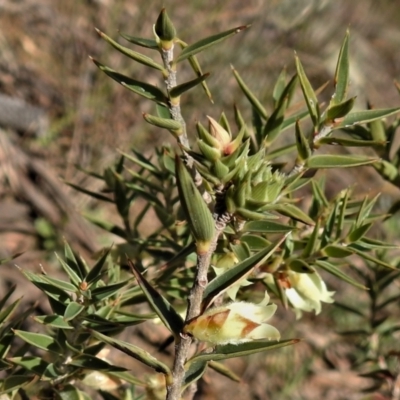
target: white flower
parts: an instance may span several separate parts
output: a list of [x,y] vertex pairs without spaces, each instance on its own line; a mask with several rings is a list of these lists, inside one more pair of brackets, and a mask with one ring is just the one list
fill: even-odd
[[332,303],[334,302],[333,297],[335,291],[328,291],[325,283],[317,272],[309,273],[298,273],[290,270],[287,274],[287,280],[290,286],[285,291],[287,297],[294,308],[298,319],[301,315],[301,311],[305,311],[309,312],[314,310],[317,315],[321,312],[321,302]]
[[264,323],[272,317],[278,307],[274,304],[268,305],[269,297],[266,293],[264,300],[258,304],[246,302],[235,302],[219,307],[212,308],[208,310],[203,314],[189,322],[184,328],[184,332],[190,334],[199,340],[214,344],[237,344],[259,339],[279,340],[280,336],[279,332],[275,327]]

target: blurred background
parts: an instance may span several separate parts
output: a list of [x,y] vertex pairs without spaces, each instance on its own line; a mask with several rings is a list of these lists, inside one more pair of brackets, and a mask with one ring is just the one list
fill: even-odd
[[[315,89],[329,81],[327,89],[320,96],[326,102],[332,93],[334,72],[340,46],[347,29],[350,28],[351,82],[350,96],[357,96],[357,107],[364,108],[367,101],[378,108],[399,106],[400,100],[392,81],[400,78],[400,0],[361,1],[325,0],[172,1],[111,0],[0,0],[0,260],[19,252],[25,252],[18,260],[19,266],[34,270],[55,268],[53,251],[61,248],[63,237],[88,257],[114,240],[95,230],[82,216],[83,212],[113,219],[112,211],[66,186],[63,181],[71,182],[93,191],[99,190],[98,182],[89,178],[75,166],[100,172],[115,160],[119,150],[128,151],[132,146],[144,153],[151,153],[154,145],[172,141],[167,133],[145,124],[142,118],[142,112],[154,112],[153,105],[123,88],[100,72],[90,60],[89,55],[114,69],[137,79],[161,86],[162,82],[156,71],[135,63],[115,51],[97,36],[94,26],[116,39],[119,31],[136,36],[152,38],[152,27],[162,7],[166,7],[180,38],[189,44],[203,37],[240,25],[251,24],[251,28],[200,55],[199,60],[204,72],[211,72],[208,82],[215,104],[209,102],[200,87],[191,91],[183,98],[183,113],[191,136],[196,120],[205,123],[206,114],[217,118],[223,110],[232,119],[232,106],[235,102],[250,122],[250,109],[233,78],[230,65],[234,66],[267,108],[272,107],[271,90],[282,68],[294,73],[294,49],[299,56]],[[315,399],[323,395],[328,399],[362,399],[361,390],[368,383],[349,371],[351,346],[341,347],[328,363],[317,357],[332,338],[324,332],[313,331],[313,339],[309,340],[314,317],[296,325],[296,335],[307,337],[307,342],[264,359],[259,358],[249,365],[245,360],[236,361],[235,369],[244,375],[244,383],[225,396],[241,399],[251,386],[253,399]],[[396,189],[381,182],[370,168],[330,175],[328,190],[333,194],[355,182],[360,192],[374,194],[383,190],[382,203],[387,206],[400,197]],[[0,270],[0,293],[11,283],[18,283],[21,294],[27,285],[10,264]],[[226,398],[211,396],[230,382],[211,378],[210,391],[201,398]],[[189,67],[182,65],[178,80],[182,82],[194,76]],[[314,323],[329,323],[331,316],[328,311]],[[288,338],[293,323],[292,319],[282,326]],[[33,290],[26,295],[28,301],[37,293]]]

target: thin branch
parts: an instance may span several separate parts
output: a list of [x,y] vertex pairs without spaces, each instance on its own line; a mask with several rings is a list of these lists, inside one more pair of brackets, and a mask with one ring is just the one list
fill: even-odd
[[[216,223],[216,232],[208,252],[202,255],[198,255],[197,260],[197,268],[194,283],[188,298],[188,308],[185,323],[186,323],[200,314],[203,294],[208,282],[207,277],[208,270],[210,266],[211,258],[214,252],[220,235],[227,223],[218,221]],[[185,373],[185,368],[184,368],[192,342],[192,338],[190,336],[182,334],[180,342],[176,346],[176,350],[173,368],[172,371],[173,381],[171,385],[167,387],[167,395],[166,400],[179,400],[181,397],[181,389],[183,384]]]

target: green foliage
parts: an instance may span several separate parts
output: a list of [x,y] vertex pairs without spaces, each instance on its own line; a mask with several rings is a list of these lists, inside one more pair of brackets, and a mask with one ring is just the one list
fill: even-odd
[[[252,299],[267,291],[299,317],[304,312],[321,312],[321,303],[333,303],[333,292],[328,290],[324,278],[328,274],[369,294],[374,307],[368,317],[356,309],[354,313],[368,320],[370,326],[360,335],[364,338],[376,333],[387,336],[398,329],[397,325],[378,318],[376,312],[394,303],[399,296],[376,300],[397,275],[397,265],[390,261],[390,252],[398,247],[369,237],[368,233],[388,215],[375,213],[376,197],[372,199],[354,197],[350,187],[329,200],[325,194],[324,180],[313,177],[317,169],[357,167],[370,164],[386,179],[399,187],[400,153],[393,148],[393,137],[400,123],[399,117],[390,124],[381,120],[398,113],[400,108],[354,111],[354,97],[347,98],[349,79],[349,31],[345,37],[339,55],[334,79],[336,87],[327,108],[318,99],[319,90],[314,90],[299,58],[295,56],[296,74],[288,80],[285,70],[279,75],[271,97],[272,109],[268,111],[234,68],[233,74],[253,111],[252,125],[245,122],[239,109],[235,107],[235,128],[223,112],[217,119],[208,117],[208,128],[197,122],[197,138],[188,137],[181,111],[181,97],[188,90],[201,84],[207,96],[211,96],[196,55],[247,28],[242,26],[200,40],[190,45],[180,40],[173,24],[163,8],[154,27],[155,39],[120,35],[130,43],[156,51],[161,58],[156,60],[121,45],[100,31],[99,35],[116,50],[136,62],[160,72],[165,89],[126,76],[94,60],[95,65],[113,79],[134,93],[154,102],[157,115],[143,114],[149,124],[169,130],[179,144],[155,149],[150,158],[133,149],[123,152],[117,161],[101,173],[85,171],[103,183],[103,190],[98,194],[70,183],[74,188],[100,201],[112,204],[121,221],[119,225],[107,221],[90,219],[99,227],[124,241],[104,251],[92,268],[66,244],[64,257],[57,258],[68,279],[64,280],[22,269],[21,273],[47,296],[52,312],[48,315],[35,315],[32,308],[17,318],[12,316],[20,301],[6,305],[13,289],[0,301],[0,344],[1,366],[8,374],[0,383],[0,390],[13,398],[19,393],[60,398],[89,398],[83,386],[74,386],[77,381],[94,387],[105,399],[114,397],[106,392],[121,387],[120,398],[132,398],[133,387],[144,387],[150,398],[180,399],[183,390],[197,381],[209,367],[235,381],[238,376],[217,361],[275,349],[297,343],[298,339],[248,341],[248,333],[261,327],[263,321],[252,320],[243,303],[226,304],[226,295],[238,301]],[[157,318],[171,332],[176,348],[175,360],[168,365],[138,346],[113,337],[128,327]],[[109,362],[103,354],[106,343],[163,375],[161,388]],[[192,332],[211,330],[216,347],[210,351],[198,348],[189,359],[189,349],[193,339],[187,328],[190,324]],[[376,156],[316,153],[322,145],[370,147]],[[179,63],[187,60],[197,77],[177,85]],[[244,310],[235,326],[227,326],[232,304],[242,304]],[[218,341],[218,334],[228,329],[239,330],[242,335],[234,342]],[[21,323],[31,313],[41,332],[25,332]],[[289,108],[296,91],[301,91],[304,100],[295,113]],[[281,147],[277,138],[292,127],[292,144]],[[311,193],[311,204],[305,208],[299,190],[306,186]],[[293,165],[282,165],[280,156],[295,152]],[[261,304],[260,313],[273,313],[277,306]],[[217,313],[203,314],[217,301],[222,304]],[[177,43],[182,49],[177,56],[173,51]],[[11,351],[19,339],[25,344]],[[354,268],[355,255],[362,267]],[[400,207],[397,202],[390,212],[396,212]],[[123,268],[127,265],[131,267],[134,276]],[[178,311],[186,307],[186,318]],[[144,223],[149,233],[141,234]],[[343,136],[332,136],[339,129]],[[376,362],[380,353],[374,348]]]

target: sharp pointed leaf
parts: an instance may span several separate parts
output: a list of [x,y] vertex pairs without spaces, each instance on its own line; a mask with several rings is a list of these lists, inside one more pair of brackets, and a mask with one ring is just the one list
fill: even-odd
[[237,382],[241,382],[241,378],[225,365],[219,362],[213,361],[208,361],[208,366],[215,371],[233,381]]
[[238,83],[241,89],[253,107],[254,111],[256,112],[258,117],[262,116],[261,117],[266,120],[268,119],[268,115],[264,107],[261,103],[253,93],[244,82],[237,71],[232,67],[232,70],[236,80]]
[[315,131],[318,128],[320,116],[319,104],[315,93],[306,75],[302,65],[298,57],[295,56],[297,72],[299,77],[300,83],[302,90],[307,106],[310,115],[313,122],[314,127]]
[[358,282],[346,274],[338,267],[331,263],[321,260],[317,260],[319,261],[316,261],[315,265],[321,268],[342,280],[356,287],[364,290],[368,290],[369,289],[362,284]]
[[163,65],[157,63],[150,58],[123,46],[119,44],[112,39],[108,36],[96,28],[97,33],[105,40],[115,48],[123,54],[140,63],[149,67],[162,71],[164,71]]
[[250,232],[271,233],[284,233],[294,230],[293,226],[286,225],[271,221],[250,221],[245,224],[242,230],[244,232]]
[[143,47],[158,50],[159,48],[157,43],[156,40],[137,37],[125,34],[119,32],[119,35],[129,42],[137,45]]
[[347,30],[346,35],[342,44],[339,55],[336,68],[335,77],[335,92],[331,99],[330,106],[339,104],[343,102],[346,97],[349,80],[349,57],[348,53],[349,35],[349,30]]
[[64,316],[65,321],[69,321],[72,320],[80,314],[85,308],[83,305],[76,302],[70,302],[67,307],[65,311]]
[[207,368],[207,361],[203,361],[201,360],[202,361],[198,361],[188,362],[185,366],[185,374],[182,388],[183,390],[191,384],[195,382],[202,377],[205,372]]
[[377,159],[372,159],[366,156],[352,155],[332,155],[326,154],[324,155],[314,155],[307,159],[305,164],[307,168],[313,168],[317,169],[324,168],[347,168],[354,167],[371,164],[377,161]]
[[180,62],[222,41],[229,37],[234,35],[240,32],[249,26],[240,26],[235,28],[234,28],[218,34],[202,39],[195,43],[184,48],[178,57],[176,62]]
[[61,354],[61,347],[58,343],[56,339],[50,336],[42,334],[27,332],[20,330],[14,330],[14,334],[26,342],[34,346],[43,350]]
[[213,279],[207,286],[204,291],[202,308],[205,309],[208,305],[212,303],[215,298],[230,287],[236,283],[250,272],[254,268],[267,260],[277,249],[284,241],[288,235],[287,234],[274,243],[254,255],[239,263],[221,275]]
[[154,86],[128,77],[108,67],[93,59],[93,61],[100,70],[101,70],[117,82],[137,94],[153,101],[158,102],[167,106],[168,105],[167,100],[163,92],[158,88]]
[[231,358],[247,356],[248,355],[255,354],[260,352],[272,350],[284,347],[298,343],[301,339],[288,339],[290,340],[274,341],[254,341],[235,345],[231,344],[218,346],[217,345],[213,353],[201,353],[195,356],[190,360],[191,362],[208,361],[217,361]]
[[206,73],[190,81],[183,83],[172,88],[169,92],[171,98],[176,98],[180,96],[185,92],[193,88],[207,79],[210,74]]
[[183,321],[179,314],[178,314],[167,300],[152,287],[137,269],[129,259],[129,263],[136,278],[151,307],[152,307],[154,311],[159,317],[164,324],[175,336],[178,338],[183,326]]
[[57,315],[47,315],[43,316],[37,316],[33,317],[35,321],[36,321],[44,325],[59,329],[75,329],[73,326],[69,325],[67,321],[65,321],[63,316]]
[[149,353],[139,347],[129,343],[106,336],[96,331],[92,331],[93,336],[99,340],[115,348],[136,359],[146,365],[154,369],[158,372],[168,375],[170,374],[170,370],[165,364],[158,360]]
[[342,120],[341,120],[339,124],[333,126],[332,129],[339,129],[345,127],[349,127],[355,125],[363,124],[369,122],[396,114],[400,112],[400,107],[396,108],[384,109],[375,109],[360,111],[353,112],[349,114]]

